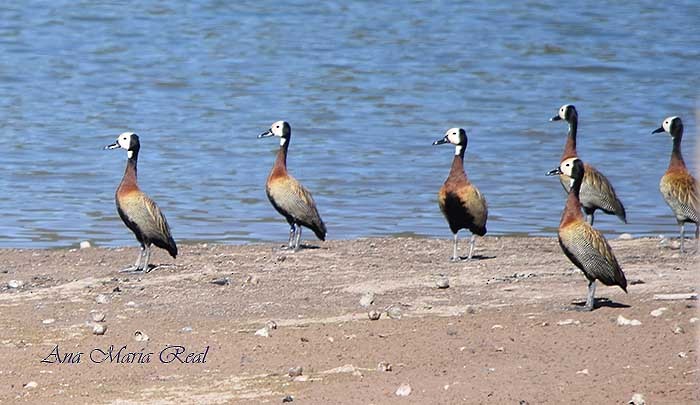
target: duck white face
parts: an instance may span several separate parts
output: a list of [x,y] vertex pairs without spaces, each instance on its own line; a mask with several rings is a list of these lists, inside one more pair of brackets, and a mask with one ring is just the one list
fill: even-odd
[[574,161],[579,159],[575,157],[571,158],[569,158],[561,162],[560,165],[559,169],[561,172],[563,174],[570,177],[573,177],[574,165]]
[[577,114],[576,110],[574,105],[568,104],[564,104],[566,105],[562,105],[558,111],[557,115],[551,118],[550,121],[555,121],[564,120],[568,121],[572,118],[572,114]]
[[116,142],[105,147],[104,149],[114,149],[121,148],[127,150],[127,154],[129,158],[133,157],[134,153],[138,151],[139,145],[138,135],[133,132],[124,132],[118,136]]
[[285,121],[281,120],[272,124],[269,129],[265,132],[259,135],[258,138],[268,137],[273,136],[279,137],[281,146],[285,145],[288,141],[290,136],[291,130],[290,124]]
[[436,145],[448,143],[455,145],[455,154],[457,155],[461,154],[462,150],[467,147],[467,138],[465,129],[455,127],[450,129],[446,131],[444,137],[433,142],[433,145]]
[[661,127],[657,129],[652,132],[653,133],[665,132],[673,136],[675,136],[680,129],[682,129],[682,122],[679,116],[672,116],[666,118],[663,122]]

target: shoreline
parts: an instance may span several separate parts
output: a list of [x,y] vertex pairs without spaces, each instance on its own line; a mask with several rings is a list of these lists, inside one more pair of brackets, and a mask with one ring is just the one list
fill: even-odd
[[[630,283],[627,295],[619,288],[599,286],[597,308],[588,314],[570,310],[585,299],[587,283],[583,274],[566,259],[554,237],[486,237],[477,239],[476,260],[450,263],[451,240],[430,238],[371,238],[342,241],[303,241],[315,247],[294,254],[280,249],[281,242],[241,245],[183,244],[177,261],[155,249],[152,262],[164,265],[147,274],[120,274],[119,269],[133,263],[139,247],[38,250],[0,249],[0,356],[14,361],[0,364],[0,372],[10,387],[0,395],[0,400],[15,403],[247,403],[278,403],[288,394],[301,403],[517,403],[522,400],[533,403],[626,403],[637,392],[651,402],[694,403],[700,400],[698,331],[700,326],[697,300],[657,300],[659,294],[698,294],[697,256],[679,253],[672,244],[660,245],[658,238],[610,239],[610,243]],[[122,346],[132,362],[91,363],[89,353],[108,352],[111,345],[116,353]],[[180,359],[207,359],[202,363],[186,362],[162,363],[157,356],[170,344],[183,349]],[[41,363],[57,347],[61,356],[83,354],[78,364]],[[404,383],[413,387],[409,397],[397,397],[395,391]],[[8,289],[9,280],[22,280],[22,288]],[[619,316],[642,325],[618,325]],[[450,287],[438,289],[437,282],[446,277]],[[302,367],[301,375],[289,375],[290,368]],[[379,312],[380,320],[369,320],[369,311]],[[93,331],[97,324],[107,329],[100,335]],[[460,244],[460,253],[466,254],[468,241]]]

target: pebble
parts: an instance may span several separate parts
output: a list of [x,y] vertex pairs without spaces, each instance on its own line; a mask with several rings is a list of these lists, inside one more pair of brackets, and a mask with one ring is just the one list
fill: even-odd
[[639,320],[633,319],[632,320],[628,319],[621,315],[619,315],[616,321],[617,325],[620,326],[638,326],[642,324]]
[[187,327],[183,327],[181,330],[182,333],[191,333],[193,330],[193,328],[189,326],[185,326]]
[[80,249],[86,249],[92,247],[91,243],[88,241],[81,241],[79,247],[80,245]]
[[645,405],[645,400],[643,395],[638,393],[634,393],[632,397],[628,404],[635,405]]
[[673,333],[676,334],[681,334],[685,333],[685,330],[680,326],[676,325],[673,330]]
[[49,325],[47,324],[51,324],[55,322],[55,319],[51,318],[47,319],[46,319],[42,321],[42,324]]
[[368,292],[362,296],[359,302],[360,306],[366,308],[373,304],[374,302],[375,297],[374,293],[370,292]]
[[92,320],[95,322],[103,322],[105,319],[105,315],[104,313],[94,312],[96,313],[92,313]]
[[293,367],[288,370],[288,375],[291,377],[296,377],[301,376],[303,372],[303,368],[300,366],[295,366],[297,367]]
[[225,285],[229,285],[230,281],[228,277],[223,277],[225,278],[220,278],[210,281],[210,283],[217,285],[223,286]]
[[680,352],[676,355],[678,355],[678,357],[683,358],[687,358],[687,353],[685,352]]
[[385,372],[389,372],[392,371],[393,367],[391,363],[385,362],[380,362],[377,367],[377,371]]
[[373,310],[368,312],[368,316],[370,320],[379,320],[381,316],[381,314],[379,311]]
[[277,325],[275,321],[271,320],[270,320],[266,323],[266,327],[270,330],[276,330],[278,326]]
[[255,336],[268,337],[270,337],[269,329],[267,327],[263,327],[255,332]]
[[395,393],[398,396],[408,396],[411,394],[412,390],[411,386],[409,384],[405,383],[400,385],[397,389]]
[[623,240],[629,240],[633,239],[633,236],[629,233],[623,233],[618,236],[618,239]]
[[650,315],[654,317],[658,317],[662,315],[667,309],[666,307],[662,307],[651,311]]
[[106,295],[102,294],[98,294],[95,299],[98,304],[107,304],[109,303],[109,299]]
[[587,369],[582,369],[584,370],[577,371],[576,374],[589,375],[589,370]]
[[444,289],[449,288],[449,279],[445,276],[440,276],[436,281],[436,287],[440,289]]
[[149,336],[139,330],[136,330],[134,333],[134,340],[141,342],[143,341],[147,341],[149,340]]
[[107,327],[101,324],[95,324],[93,327],[93,334],[98,335],[104,335],[106,331]]
[[580,321],[572,319],[566,319],[557,322],[557,325],[561,326],[573,324],[575,325],[579,325],[580,323]]
[[30,381],[24,385],[24,388],[32,389],[37,387],[38,385],[38,383],[34,381]]
[[689,323],[695,323],[699,321],[700,319],[700,318],[694,317],[693,317],[689,319]]
[[11,289],[18,289],[24,286],[24,282],[20,280],[11,280],[7,282],[7,287]]
[[401,319],[402,317],[402,312],[400,308],[398,307],[392,306],[387,310],[387,314],[389,318],[394,319]]
[[293,402],[294,400],[293,396],[289,395],[286,395],[286,396],[282,398],[282,403],[286,403]]
[[492,330],[497,329],[503,329],[503,326],[499,324],[496,324],[491,327]]
[[125,306],[130,307],[136,307],[139,305],[137,304],[133,301],[130,301],[126,303]]

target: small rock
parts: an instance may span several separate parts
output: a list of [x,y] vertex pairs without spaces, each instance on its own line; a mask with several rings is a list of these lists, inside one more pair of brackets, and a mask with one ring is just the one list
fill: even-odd
[[435,283],[437,288],[442,289],[450,288],[449,287],[449,279],[445,276],[440,276],[436,281]]
[[266,323],[266,327],[270,330],[275,330],[277,329],[277,325],[275,321],[271,320],[270,320]]
[[623,233],[618,236],[618,239],[623,240],[629,240],[633,239],[633,236],[629,233]]
[[582,369],[584,370],[577,371],[576,374],[589,375],[589,370],[587,369]]
[[375,296],[373,292],[368,292],[362,296],[359,302],[361,307],[367,308],[374,303]]
[[182,333],[191,333],[193,331],[192,327],[188,326],[184,327],[181,330]]
[[293,402],[294,400],[293,396],[289,395],[286,395],[286,396],[282,398],[282,403],[286,403]]
[[147,341],[149,340],[149,336],[139,330],[138,330],[134,332],[134,338],[135,340],[140,342]]
[[676,355],[678,355],[678,357],[683,358],[687,358],[687,353],[685,352],[680,352]]
[[105,319],[105,314],[103,313],[96,312],[92,313],[92,320],[95,322],[103,322]]
[[580,321],[572,319],[566,319],[557,322],[557,325],[561,326],[574,324],[575,325],[579,325],[580,323]]
[[668,309],[665,307],[661,307],[650,312],[650,315],[654,317],[658,317],[662,315]]
[[503,326],[499,324],[496,324],[491,327],[492,330],[497,329],[503,329]]
[[634,393],[632,397],[628,404],[635,405],[645,405],[645,400],[643,395],[638,393]]
[[401,319],[402,317],[402,312],[400,308],[398,307],[392,306],[387,310],[387,314],[389,318],[394,319]]
[[693,317],[689,319],[689,323],[695,323],[699,321],[700,319],[700,318],[696,317]]
[[93,327],[93,334],[98,335],[104,335],[106,331],[107,327],[101,324],[95,324]]
[[500,346],[502,347],[496,347],[496,352],[503,352],[505,351],[504,347]]
[[24,388],[31,389],[36,388],[38,385],[38,383],[34,381],[30,381],[24,385]]
[[392,371],[393,367],[391,364],[392,363],[384,362],[380,362],[377,367],[377,371],[385,372],[389,372]]
[[210,281],[210,283],[222,286],[231,284],[230,283],[230,281],[228,277],[223,277],[225,278],[220,278]]
[[267,327],[263,327],[255,332],[256,337],[257,336],[266,337],[270,337],[269,329]]
[[329,336],[328,338],[327,336],[327,340],[331,343],[335,342],[334,341],[334,338]]
[[130,301],[126,303],[125,306],[130,307],[136,307],[139,305],[137,304],[133,301]]
[[297,367],[293,367],[288,370],[288,374],[290,377],[294,377],[301,376],[303,372],[303,368],[300,366],[295,366]]
[[91,243],[88,241],[81,241],[79,247],[80,245],[80,249],[86,249],[92,247]]
[[46,319],[42,321],[42,324],[49,325],[47,324],[51,324],[55,322],[55,319],[51,318],[47,319]]
[[379,311],[373,310],[368,312],[368,316],[370,320],[379,320],[381,316],[381,314]]
[[633,319],[632,320],[628,319],[621,315],[619,315],[616,321],[617,325],[620,326],[638,326],[642,324],[639,320]]
[[98,304],[107,304],[109,303],[109,299],[106,295],[102,294],[98,294],[95,299]]
[[410,385],[406,383],[404,383],[399,386],[395,393],[398,396],[408,396],[411,394],[412,390]]
[[306,382],[310,380],[309,376],[305,375],[299,375],[301,376],[294,377],[292,380],[295,382]]
[[685,331],[681,326],[677,325],[676,325],[673,330],[673,333],[676,334],[684,334],[685,332]]
[[19,280],[11,280],[7,282],[7,287],[11,289],[18,289],[23,287],[24,283],[23,281]]

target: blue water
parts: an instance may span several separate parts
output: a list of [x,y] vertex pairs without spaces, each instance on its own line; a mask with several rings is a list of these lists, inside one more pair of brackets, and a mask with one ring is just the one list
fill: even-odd
[[58,0],[51,2],[3,2],[0,8],[0,247],[70,247],[85,239],[102,246],[131,245],[135,242],[116,214],[112,196],[124,170],[125,152],[100,150],[125,130],[140,134],[139,184],[162,206],[177,240],[234,243],[287,240],[287,224],[268,203],[263,187],[278,144],[274,139],[256,139],[273,121],[284,119],[292,124],[289,170],[312,191],[332,239],[403,234],[449,237],[449,230],[437,207],[436,194],[449,170],[454,149],[430,145],[450,127],[464,126],[470,135],[465,167],[490,204],[489,234],[553,235],[566,197],[557,180],[543,175],[557,164],[565,140],[566,124],[547,121],[563,103],[575,103],[580,114],[579,155],[609,177],[627,208],[629,224],[624,226],[615,217],[599,214],[596,225],[609,234],[657,235],[677,233],[675,220],[658,192],[658,182],[667,164],[672,142],[667,135],[650,135],[667,115],[681,115],[685,124],[684,151],[690,167],[698,137],[695,111],[698,107],[700,44],[700,2],[693,0],[672,2],[644,1],[603,4],[597,1],[403,2],[398,7],[372,2],[254,1],[209,1],[171,2],[148,0],[130,3]]

